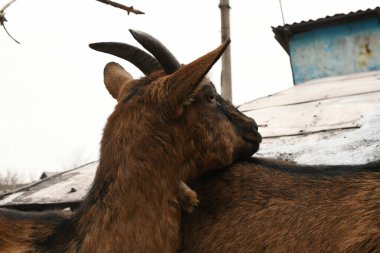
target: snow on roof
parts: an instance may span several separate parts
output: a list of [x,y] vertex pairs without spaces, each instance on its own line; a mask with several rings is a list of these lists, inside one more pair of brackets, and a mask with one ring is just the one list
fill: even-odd
[[[241,111],[255,119],[264,138],[259,151],[255,156],[277,158],[307,164],[357,164],[380,159],[380,71],[371,72],[314,80],[296,86],[273,95],[252,101],[239,107]],[[14,192],[0,197],[0,205],[27,210],[28,205],[47,205],[65,203],[79,203],[85,196],[93,180],[98,163],[94,162],[73,170],[56,175]]]

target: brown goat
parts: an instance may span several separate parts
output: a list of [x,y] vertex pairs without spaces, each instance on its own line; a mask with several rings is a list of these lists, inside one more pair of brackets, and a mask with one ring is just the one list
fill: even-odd
[[[181,252],[278,252],[329,252],[333,253],[346,252],[380,252],[380,161],[358,166],[305,166],[273,160],[251,158],[244,162],[238,162],[229,168],[211,172],[190,184],[197,193],[200,200],[200,206],[191,214],[184,214],[181,230],[182,238]],[[135,38],[161,62],[170,61],[175,62],[174,57],[163,45],[149,35],[141,32],[131,31]],[[103,51],[120,56],[116,49],[108,49]]]
[[[144,71],[147,76],[137,81],[117,63],[107,63],[104,72],[104,82],[109,92],[118,102],[105,127],[101,143],[99,164],[93,184],[81,207],[75,213],[55,212],[31,213],[4,209],[0,210],[0,252],[161,252],[175,252],[180,243],[180,234],[181,210],[178,201],[195,201],[195,195],[181,180],[187,181],[206,172],[231,165],[237,159],[250,157],[258,148],[261,139],[255,122],[221,99],[217,94],[213,85],[204,77],[229,44],[229,40],[213,51],[188,64],[174,70],[162,66],[153,57],[138,49],[128,45],[121,45],[131,61]],[[90,46],[102,47],[101,43]]]
[[191,215],[184,215],[182,226],[182,252],[293,252],[297,253],[312,252],[350,253],[348,252],[371,253],[380,252],[380,161],[358,166],[305,166],[273,160],[253,158],[248,161],[238,163],[225,170],[211,172],[200,180],[191,185],[198,195],[200,204]]

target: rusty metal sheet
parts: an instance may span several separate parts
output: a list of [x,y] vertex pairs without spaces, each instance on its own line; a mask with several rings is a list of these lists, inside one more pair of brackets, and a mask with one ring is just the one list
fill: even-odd
[[380,71],[369,72],[349,75],[319,79],[307,82],[293,87],[270,96],[264,97],[242,105],[238,108],[243,112],[247,112],[258,109],[277,106],[303,103],[353,95],[358,94],[363,94],[380,91]]

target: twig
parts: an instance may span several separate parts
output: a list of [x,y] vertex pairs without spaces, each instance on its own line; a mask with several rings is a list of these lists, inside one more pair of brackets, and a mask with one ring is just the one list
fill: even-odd
[[3,26],[4,28],[4,29],[10,38],[12,38],[16,43],[20,44],[20,42],[19,42],[12,36],[11,35],[8,31],[5,26],[5,22],[8,20],[5,18],[5,12],[6,8],[8,8],[12,3],[16,1],[17,0],[10,0],[12,1],[8,2],[5,6],[1,8],[0,13],[0,26]]
[[20,44],[20,42],[15,39],[8,31],[6,28],[4,23],[1,24],[8,35],[9,37],[13,39],[16,43]]
[[12,0],[8,2],[0,11],[0,13],[4,13],[5,9],[9,7],[12,3],[16,1],[17,0]]
[[145,13],[137,9],[133,9],[135,8],[132,6],[129,7],[116,2],[114,2],[110,0],[96,0],[105,4],[108,4],[114,7],[122,9],[128,12],[128,16],[131,13],[133,13],[137,15],[140,14],[145,14]]
[[[122,9],[128,12],[128,16],[131,13],[133,13],[137,15],[140,14],[145,14],[145,13],[137,9],[133,9],[135,8],[132,6],[129,7],[119,3],[111,1],[112,0],[96,0],[105,4],[108,4],[114,7]],[[5,26],[5,22],[8,20],[5,17],[5,11],[12,3],[16,1],[17,0],[11,0],[4,6],[0,9],[0,26],[3,26],[4,29],[10,38],[12,38],[16,43],[20,44],[20,42],[15,39],[8,31]]]

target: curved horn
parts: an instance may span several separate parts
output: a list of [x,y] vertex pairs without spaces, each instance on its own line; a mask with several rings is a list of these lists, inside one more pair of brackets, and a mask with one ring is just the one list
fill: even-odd
[[171,74],[177,70],[181,67],[181,65],[174,55],[158,40],[152,36],[144,32],[130,29],[129,30],[134,38],[147,50],[158,60],[164,69],[167,74]]
[[115,42],[101,42],[89,44],[89,47],[95,50],[113,55],[119,57],[128,61],[135,65],[139,69],[146,75],[149,75],[154,72],[162,69],[161,65],[154,57],[140,49],[128,44]]

